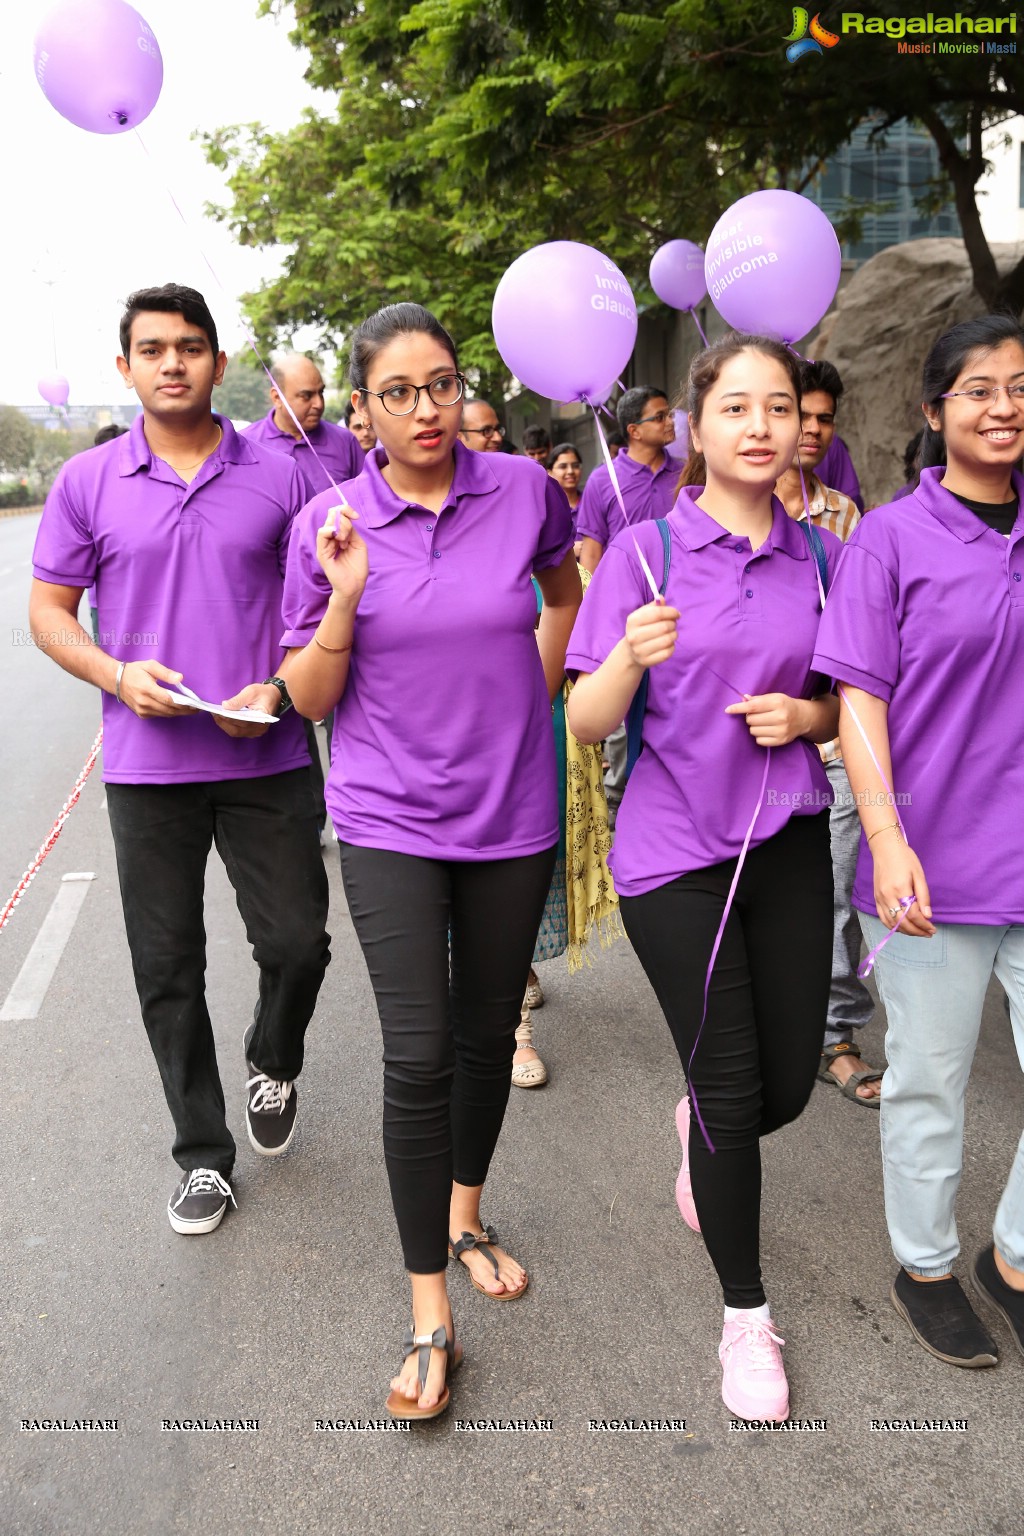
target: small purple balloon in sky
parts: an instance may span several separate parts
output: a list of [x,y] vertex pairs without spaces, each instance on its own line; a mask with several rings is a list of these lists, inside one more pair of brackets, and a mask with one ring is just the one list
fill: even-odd
[[53,107],[72,124],[97,134],[115,134],[135,128],[149,116],[161,93],[164,65],[156,38],[144,18],[125,0],[59,0],[43,17],[34,42],[34,71],[41,88]]
[[49,405],[56,407],[66,406],[70,392],[69,381],[64,375],[53,374],[42,377],[38,382],[37,388],[40,395]]

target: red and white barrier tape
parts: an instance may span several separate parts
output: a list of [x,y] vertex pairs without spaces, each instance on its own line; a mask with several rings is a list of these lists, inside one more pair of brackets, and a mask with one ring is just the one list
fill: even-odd
[[78,800],[100,752],[103,736],[102,726],[95,738],[86,761],[71,791],[49,833],[0,914],[0,932],[4,929],[45,859],[55,845],[63,827]]

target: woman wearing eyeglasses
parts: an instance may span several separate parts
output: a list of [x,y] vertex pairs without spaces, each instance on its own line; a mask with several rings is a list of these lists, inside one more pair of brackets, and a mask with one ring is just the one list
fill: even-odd
[[[359,476],[343,485],[344,508],[332,492],[315,498],[296,522],[289,555],[284,606],[287,681],[297,708],[316,719],[336,708],[327,802],[338,837],[349,908],[374,987],[384,1040],[384,1148],[390,1187],[412,1293],[413,1323],[386,1408],[398,1419],[433,1418],[449,1405],[448,1373],[460,1360],[444,1276],[450,1252],[479,1292],[498,1302],[520,1297],[528,1275],[481,1220],[480,1198],[507,1104],[523,987],[555,860],[559,829],[550,702],[562,683],[566,646],[580,598],[568,509],[560,489],[524,459],[470,451],[457,440],[464,383],[450,336],[427,310],[406,303],[385,307],[358,327],[350,347],[353,398],[379,437]],[[545,602],[536,634],[535,574]],[[524,751],[536,770],[524,780],[518,770]]]
[[[850,538],[823,616],[813,665],[844,684],[839,734],[863,829],[853,901],[871,947],[894,935],[877,957],[875,973],[887,1016],[887,1068],[881,1092],[881,1129],[886,1212],[893,1250],[901,1266],[890,1293],[893,1304],[923,1348],[954,1366],[995,1366],[999,1350],[952,1273],[959,1250],[954,1208],[962,1167],[965,1093],[992,971],[1007,991],[1017,1053],[1024,1065],[1024,732],[1024,482],[1018,468],[1024,442],[1024,333],[1017,319],[992,315],[959,324],[936,341],[924,364],[924,436],[920,482],[907,497],[872,511]],[[994,1217],[994,1240],[974,1259],[969,1278],[978,1297],[1002,1318],[1024,1353],[1024,1136]]]

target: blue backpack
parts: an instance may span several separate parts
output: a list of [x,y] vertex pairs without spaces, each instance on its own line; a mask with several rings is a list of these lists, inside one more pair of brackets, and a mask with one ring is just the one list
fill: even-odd
[[[625,780],[628,780],[642,749],[643,724],[647,706],[650,670],[645,669],[625,719],[627,747]],[[809,541],[823,589],[827,594],[829,583],[826,552],[819,529],[806,517],[800,523]],[[657,519],[656,523],[662,542],[664,554],[663,577],[658,594],[665,597],[670,570],[671,546],[667,519]]]

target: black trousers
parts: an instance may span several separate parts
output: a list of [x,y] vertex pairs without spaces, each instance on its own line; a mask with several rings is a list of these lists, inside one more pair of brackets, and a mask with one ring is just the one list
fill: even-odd
[[483,1184],[499,1136],[510,1090],[512,1061],[526,977],[555,862],[556,848],[525,857],[485,862],[441,861],[342,843],[340,853],[349,908],[374,989],[384,1043],[383,1149],[406,1268],[420,1274],[443,1272],[447,1261],[448,1220],[452,1180],[473,1187]]
[[832,873],[828,812],[792,818],[778,834],[749,851],[711,979],[707,1017],[691,1068],[690,1060],[701,1019],[706,972],[737,861],[732,860],[690,873],[643,896],[621,899],[622,916],[629,937],[661,1005],[697,1101],[715,1151],[709,1152],[695,1115],[691,1115],[690,1149],[693,1196],[706,1247],[721,1281],[726,1305],[748,1308],[764,1303],[759,1256],[761,1173],[759,1139],[799,1116],[814,1086],[830,989],[832,929]]
[[[173,1156],[182,1168],[211,1167],[227,1178],[232,1169],[236,1148],[225,1118],[225,1106],[205,992],[206,938],[203,897],[206,865],[212,842],[223,859],[260,973],[256,1024],[248,1056],[264,1073],[281,1080],[293,1080],[302,1068],[304,1036],[330,956],[327,931],[328,885],[319,846],[308,768],[264,777],[207,783],[107,785],[107,800],[128,939],[142,1014],[175,1128]],[[240,1080],[245,1067],[239,1035],[237,1065]]]

